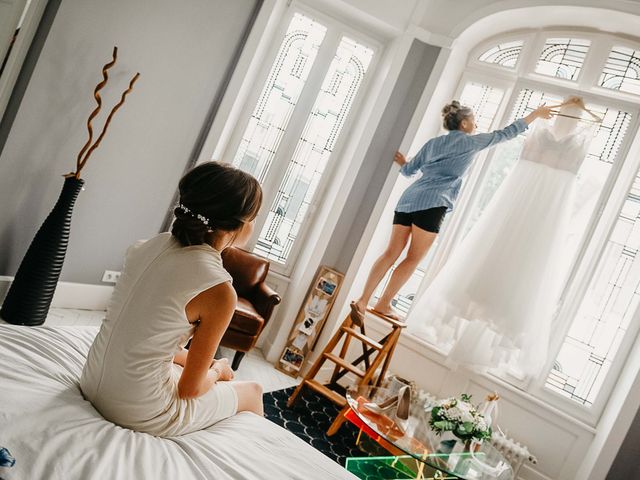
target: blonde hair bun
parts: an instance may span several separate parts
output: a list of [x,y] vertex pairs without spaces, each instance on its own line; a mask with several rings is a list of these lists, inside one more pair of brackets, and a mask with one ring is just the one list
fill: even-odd
[[457,111],[461,109],[461,105],[458,100],[453,100],[452,102],[444,106],[442,110],[442,116],[444,117],[450,114],[454,114],[458,112]]

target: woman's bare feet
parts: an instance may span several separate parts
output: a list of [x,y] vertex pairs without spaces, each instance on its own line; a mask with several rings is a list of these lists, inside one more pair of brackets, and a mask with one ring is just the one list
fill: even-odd
[[383,305],[378,303],[373,307],[371,309],[372,311],[380,315],[385,316],[394,320],[401,320],[401,316],[399,314],[392,306],[387,304]]

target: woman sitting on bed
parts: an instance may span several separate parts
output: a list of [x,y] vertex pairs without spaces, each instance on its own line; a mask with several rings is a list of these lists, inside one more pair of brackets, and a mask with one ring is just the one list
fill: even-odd
[[[209,161],[192,169],[179,182],[180,201],[174,212],[175,218],[171,233],[162,233],[147,241],[140,242],[128,249],[122,274],[115,288],[106,317],[89,353],[80,381],[83,394],[105,418],[123,427],[160,436],[176,436],[206,428],[241,411],[263,414],[261,386],[253,382],[232,382],[233,374],[227,359],[214,360],[215,352],[235,310],[236,298],[230,276],[223,268],[220,252],[231,245],[243,245],[252,233],[254,220],[261,206],[262,190],[256,179],[238,169]],[[189,351],[182,348],[191,337]]]

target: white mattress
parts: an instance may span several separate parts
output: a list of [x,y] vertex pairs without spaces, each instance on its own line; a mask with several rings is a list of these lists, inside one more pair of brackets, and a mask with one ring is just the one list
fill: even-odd
[[160,479],[356,479],[350,473],[291,433],[265,419],[249,413],[243,413],[221,422],[206,430],[179,437],[163,439],[119,427],[105,420],[80,393],[78,381],[87,351],[97,331],[97,327],[26,327],[0,325],[0,447],[7,447],[16,460],[16,465],[2,473],[7,480],[20,479]]

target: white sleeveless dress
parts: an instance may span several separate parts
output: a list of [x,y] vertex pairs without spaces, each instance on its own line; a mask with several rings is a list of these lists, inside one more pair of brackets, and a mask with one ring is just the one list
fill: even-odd
[[463,366],[476,370],[500,366],[519,377],[537,374],[546,361],[553,317],[572,253],[565,250],[576,181],[576,175],[587,153],[594,129],[580,124],[570,134],[558,135],[552,121],[538,120],[527,136],[519,160],[500,186],[480,218],[460,244],[426,290],[417,300],[407,320],[409,331],[444,350],[450,367]]
[[195,399],[179,399],[177,392],[177,386],[182,368],[172,362],[174,356],[193,334],[195,328],[186,318],[185,307],[190,300],[205,290],[232,279],[223,267],[220,253],[208,245],[182,247],[170,233],[163,233],[147,241],[138,243],[128,249],[122,274],[115,288],[104,322],[90,349],[80,382],[83,394],[106,419],[124,427],[158,436],[175,436],[201,430],[237,412],[237,394],[228,382],[218,382],[205,394]]

